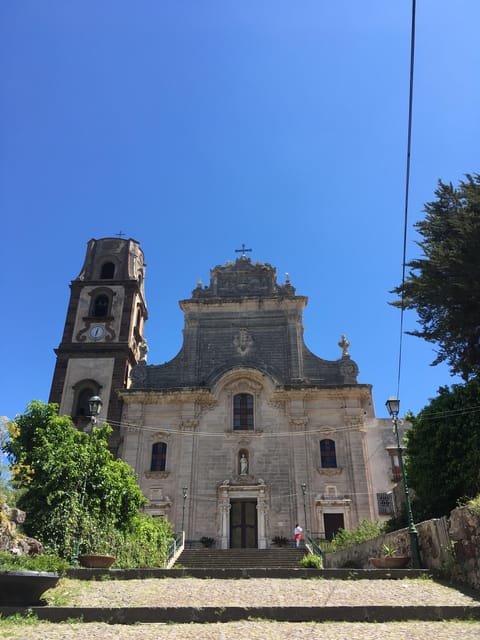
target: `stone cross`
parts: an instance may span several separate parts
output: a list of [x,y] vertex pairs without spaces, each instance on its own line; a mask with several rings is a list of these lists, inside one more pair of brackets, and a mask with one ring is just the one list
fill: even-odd
[[245,253],[247,252],[251,252],[253,250],[250,248],[245,248],[245,244],[243,242],[242,244],[242,248],[240,249],[236,249],[235,252],[237,252],[242,253],[242,257],[245,257]]

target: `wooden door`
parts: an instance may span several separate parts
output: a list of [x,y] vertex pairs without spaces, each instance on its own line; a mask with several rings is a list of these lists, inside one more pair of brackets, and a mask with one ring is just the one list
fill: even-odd
[[231,502],[230,517],[230,548],[257,548],[257,500],[236,500]]

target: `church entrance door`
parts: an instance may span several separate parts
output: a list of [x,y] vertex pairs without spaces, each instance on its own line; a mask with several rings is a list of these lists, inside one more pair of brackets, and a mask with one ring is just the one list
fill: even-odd
[[324,517],[325,537],[328,540],[332,540],[334,536],[340,528],[344,528],[344,515],[341,513],[324,513]]
[[232,500],[230,514],[230,548],[257,548],[257,500]]

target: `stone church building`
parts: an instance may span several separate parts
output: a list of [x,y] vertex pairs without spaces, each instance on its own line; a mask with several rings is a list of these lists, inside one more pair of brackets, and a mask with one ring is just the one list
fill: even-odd
[[145,511],[171,519],[176,530],[185,529],[187,540],[194,542],[205,536],[213,538],[218,548],[241,547],[268,548],[274,536],[290,537],[297,522],[317,536],[329,538],[340,528],[353,528],[362,520],[389,517],[393,512],[391,494],[399,469],[390,421],[375,419],[371,385],[357,382],[358,366],[349,356],[349,343],[342,335],[338,360],[325,360],[312,353],[304,344],[302,317],[308,298],[298,294],[288,278],[279,284],[276,271],[269,263],[252,262],[244,253],[234,261],[211,269],[209,285],[198,284],[189,298],[179,301],[184,314],[183,345],[177,356],[163,365],[147,364],[145,277],[144,254],[134,239],[104,238],[89,241],[82,271],[71,284],[71,294],[62,341],[56,350],[57,358],[50,399],[59,404],[61,414],[70,414],[79,429],[88,425],[88,398],[99,394],[104,402],[101,418],[112,424],[111,450],[133,467],[148,504]]

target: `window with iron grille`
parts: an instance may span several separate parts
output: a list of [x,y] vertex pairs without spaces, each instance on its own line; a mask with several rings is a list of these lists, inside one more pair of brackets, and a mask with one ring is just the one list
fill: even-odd
[[394,513],[393,501],[393,497],[392,493],[383,492],[377,493],[377,497],[378,511],[380,515],[393,515]]

